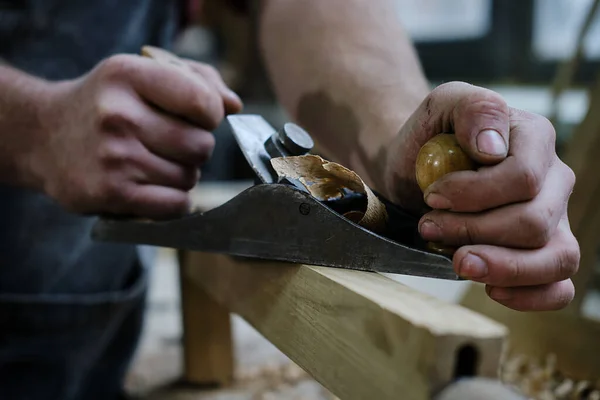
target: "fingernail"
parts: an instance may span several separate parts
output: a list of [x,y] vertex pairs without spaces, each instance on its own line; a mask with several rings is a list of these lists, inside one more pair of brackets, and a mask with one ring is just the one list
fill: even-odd
[[447,198],[437,193],[430,193],[425,196],[425,201],[428,206],[434,209],[440,209],[447,210],[452,208],[452,204]]
[[490,290],[489,295],[492,299],[497,300],[509,300],[513,297],[511,288],[505,288],[495,287]]
[[478,151],[485,154],[497,156],[502,156],[506,154],[507,148],[503,138],[497,131],[493,130],[484,130],[478,134],[477,139],[477,143]]
[[472,253],[468,253],[461,261],[459,269],[459,275],[466,278],[483,278],[488,274],[488,270],[486,262],[480,257]]
[[427,240],[433,241],[437,241],[441,239],[442,235],[441,228],[431,220],[425,220],[419,227],[419,231],[422,237]]

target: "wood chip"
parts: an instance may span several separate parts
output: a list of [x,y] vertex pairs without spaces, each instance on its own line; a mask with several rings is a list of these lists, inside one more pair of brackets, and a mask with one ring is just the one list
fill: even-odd
[[385,207],[377,197],[356,173],[339,164],[327,161],[317,155],[306,155],[304,156],[282,157],[272,159],[271,163],[281,180],[285,178],[297,180],[309,191],[311,195],[320,201],[329,201],[343,197],[345,192],[357,193],[367,195],[367,203],[364,209],[349,211],[346,216],[360,225],[374,232],[383,232],[388,217]]

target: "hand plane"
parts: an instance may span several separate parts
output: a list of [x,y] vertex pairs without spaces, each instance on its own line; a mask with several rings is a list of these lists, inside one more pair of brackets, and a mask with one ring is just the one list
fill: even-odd
[[[150,245],[196,251],[221,253],[235,256],[367,271],[402,274],[452,280],[460,279],[453,270],[451,255],[424,242],[418,233],[418,219],[370,189],[385,208],[386,218],[384,230],[376,233],[353,220],[344,211],[352,208],[354,203],[366,200],[349,193],[333,201],[319,199],[311,194],[305,184],[294,178],[281,178],[273,168],[272,159],[306,155],[312,150],[314,143],[309,133],[296,124],[288,123],[277,131],[259,115],[229,115],[227,119],[237,143],[256,176],[255,185],[245,190],[229,201],[209,211],[193,211],[181,218],[155,221],[117,217],[101,217],[94,224],[91,235],[94,240]],[[176,56],[167,51],[146,45],[142,50],[142,54],[164,64],[185,69],[185,64]],[[437,161],[428,159],[429,166],[439,165]],[[433,171],[429,178],[440,175],[439,171]]]
[[239,146],[256,175],[256,184],[220,206],[205,212],[196,211],[177,219],[155,221],[115,218],[99,218],[93,227],[92,236],[95,240],[151,245],[197,251],[223,253],[228,255],[359,270],[403,274],[454,280],[459,279],[455,273],[449,256],[431,251],[417,232],[418,219],[393,204],[377,193],[373,191],[385,206],[388,215],[385,232],[377,234],[344,217],[339,208],[345,206],[319,200],[310,194],[303,185],[292,179],[279,180],[270,162],[272,158],[305,155],[313,148],[313,141],[310,135],[296,124],[287,123],[278,132],[259,115],[231,115],[226,117]]

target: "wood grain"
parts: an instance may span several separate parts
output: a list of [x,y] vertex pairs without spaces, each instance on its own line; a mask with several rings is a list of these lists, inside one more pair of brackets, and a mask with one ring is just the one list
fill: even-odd
[[466,345],[477,350],[478,358],[474,365],[474,373],[481,376],[496,377],[503,352],[506,329],[501,325],[468,310],[434,299],[379,274],[348,270],[271,262],[253,262],[212,254],[205,254],[201,256],[212,261],[186,266],[185,275],[226,308],[240,315],[283,352],[332,392],[342,399],[429,399],[432,392],[442,388],[453,380],[459,352]]

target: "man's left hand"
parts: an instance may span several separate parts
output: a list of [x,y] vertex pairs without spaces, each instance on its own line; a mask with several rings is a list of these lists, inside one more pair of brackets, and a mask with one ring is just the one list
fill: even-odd
[[[515,310],[551,310],[563,308],[574,298],[574,287],[570,279],[578,269],[580,253],[578,243],[570,229],[567,213],[567,205],[575,180],[574,172],[559,159],[555,151],[555,130],[545,117],[508,107],[500,95],[492,91],[463,83],[454,82],[439,86],[431,92],[403,127],[387,153],[386,190],[392,201],[416,212],[424,213],[419,223],[419,230],[423,239],[459,247],[453,257],[454,268],[459,276],[486,284],[486,293],[496,301]],[[423,195],[415,180],[415,160],[420,147],[436,134],[454,132],[462,149],[481,166],[475,171],[462,171],[448,174],[430,186]]]

